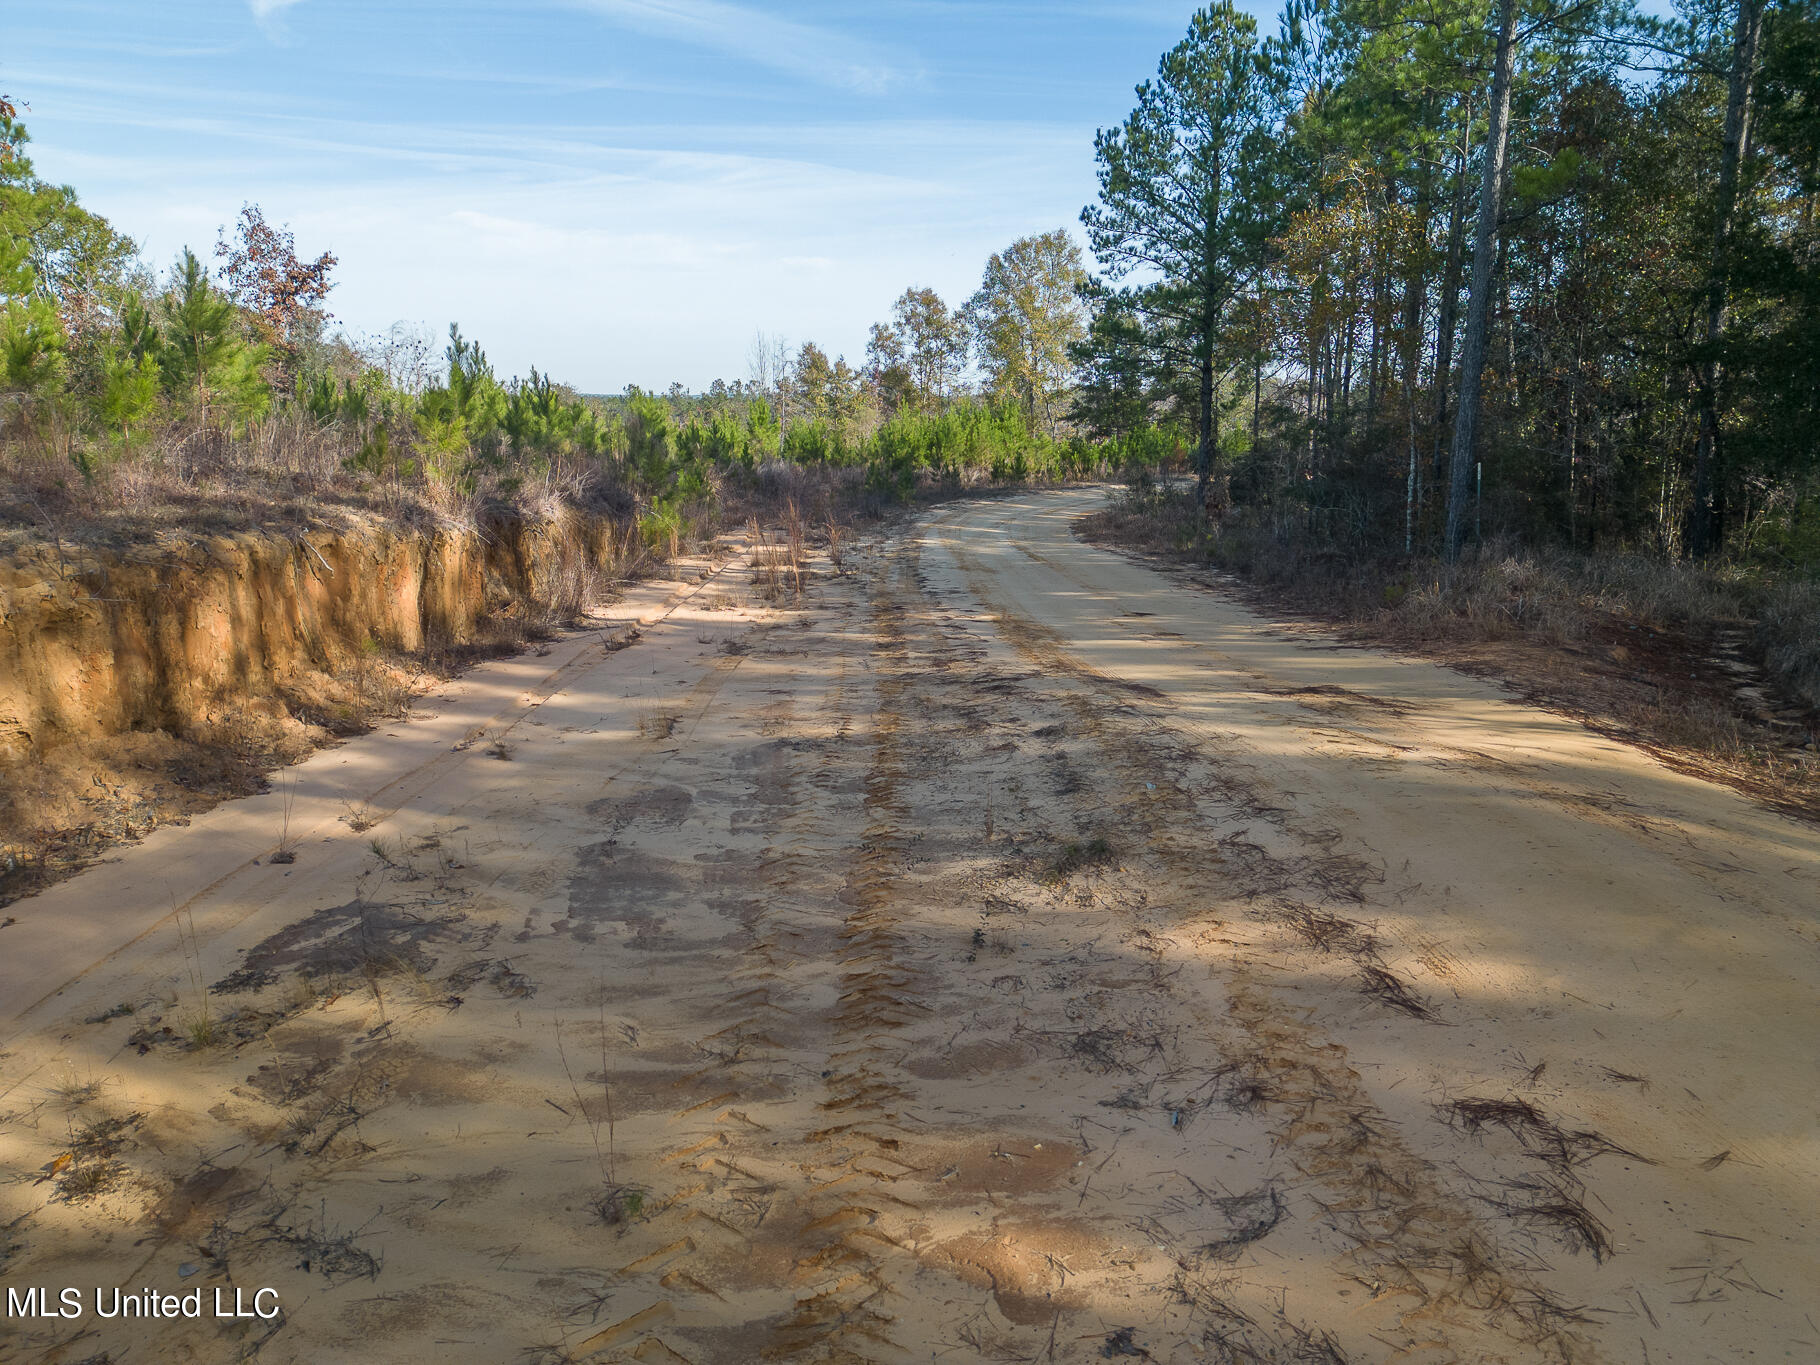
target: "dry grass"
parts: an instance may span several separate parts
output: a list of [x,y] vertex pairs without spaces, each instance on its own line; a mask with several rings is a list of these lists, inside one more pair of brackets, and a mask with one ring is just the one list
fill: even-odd
[[680,720],[680,715],[673,709],[659,705],[643,709],[637,717],[637,730],[640,737],[652,742],[660,742],[672,736]]
[[808,577],[807,560],[808,528],[794,501],[787,500],[776,528],[767,528],[756,516],[750,521],[752,584],[766,601],[776,603],[787,595],[801,599]]
[[1293,931],[1310,946],[1324,953],[1341,953],[1349,956],[1375,959],[1381,947],[1381,941],[1376,934],[1358,923],[1312,906],[1281,902],[1281,913],[1273,916]]
[[322,1275],[332,1286],[357,1279],[375,1280],[384,1265],[383,1253],[371,1250],[359,1243],[367,1228],[343,1229],[332,1224],[328,1218],[325,1199],[314,1217],[298,1222],[291,1220],[288,1210],[275,1210],[256,1231],[256,1241],[282,1248],[305,1273]]
[[1579,1183],[1552,1174],[1507,1181],[1508,1197],[1497,1197],[1487,1201],[1498,1211],[1515,1220],[1548,1232],[1560,1239],[1572,1252],[1589,1251],[1596,1262],[1601,1262],[1613,1252],[1608,1230],[1586,1205]]
[[1588,555],[1524,546],[1498,537],[1466,550],[1457,566],[1398,554],[1349,553],[1317,541],[1241,525],[1210,532],[1189,495],[1172,492],[1125,499],[1088,519],[1085,534],[1230,570],[1325,614],[1406,630],[1416,636],[1463,632],[1487,640],[1520,637],[1558,644],[1597,640],[1611,624],[1656,632],[1703,631],[1725,622],[1758,621],[1764,628],[1757,643],[1781,651],[1770,667],[1777,681],[1812,705],[1820,706],[1820,581],[1767,584],[1741,567],[1678,564],[1633,554]]
[[1434,1017],[1428,1005],[1401,979],[1384,967],[1375,963],[1368,962],[1359,965],[1360,991],[1385,1005],[1417,1019],[1431,1021]]
[[363,833],[377,825],[383,817],[366,801],[356,802],[351,801],[343,801],[344,813],[341,819],[355,833]]
[[337,424],[324,425],[297,409],[285,409],[233,431],[172,423],[150,435],[129,454],[97,455],[84,473],[71,461],[64,433],[41,431],[0,441],[0,549],[56,537],[87,544],[146,543],[172,533],[195,536],[259,529],[289,533],[334,523],[358,513],[375,514],[400,527],[477,526],[489,511],[507,510],[535,520],[564,505],[624,516],[632,509],[605,467],[590,461],[558,458],[536,477],[484,471],[462,487],[423,478],[408,444],[397,442],[397,459],[381,473],[365,472],[349,463],[362,445],[356,432]]
[[1368,927],[1319,908],[1279,899],[1277,907],[1262,917],[1284,925],[1308,946],[1324,954],[1339,954],[1354,959],[1361,993],[1415,1019],[1432,1022],[1436,1019],[1430,1006],[1410,986],[1387,967],[1380,957],[1384,942]]
[[271,417],[234,436],[217,429],[167,428],[130,456],[101,462],[84,477],[61,451],[42,442],[8,441],[0,450],[0,536],[19,542],[55,535],[81,542],[145,541],[167,530],[207,535],[251,528],[302,529],[342,510],[377,512],[402,523],[428,524],[455,507],[440,508],[425,488],[396,480],[378,480],[348,472],[342,463],[353,450],[346,435],[293,412]]
[[1501,1128],[1516,1140],[1523,1150],[1563,1174],[1599,1156],[1615,1156],[1646,1164],[1655,1164],[1651,1159],[1611,1141],[1595,1131],[1564,1128],[1525,1100],[1513,1096],[1461,1098],[1441,1104],[1438,1111],[1443,1120],[1471,1135],[1479,1135],[1491,1127]]
[[1769,674],[1811,706],[1820,708],[1820,580],[1785,582],[1770,589],[1757,607],[1757,640],[1762,649]]
[[638,1221],[644,1210],[650,1192],[641,1187],[609,1184],[588,1200],[587,1207],[604,1226],[620,1227]]

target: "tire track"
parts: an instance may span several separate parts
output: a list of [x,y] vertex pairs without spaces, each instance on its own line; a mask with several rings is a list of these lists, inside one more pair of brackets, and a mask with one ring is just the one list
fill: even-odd
[[911,1098],[894,1063],[893,1034],[927,1010],[913,998],[919,976],[904,965],[894,885],[903,867],[905,809],[898,790],[904,776],[898,738],[907,683],[907,654],[900,613],[889,592],[875,591],[870,607],[876,640],[871,759],[863,784],[861,852],[838,896],[850,908],[839,929],[837,996],[825,1017],[828,1051],[820,1109],[828,1125],[806,1136],[821,1156],[804,1167],[810,1188],[791,1276],[812,1286],[774,1329],[763,1353],[767,1359],[836,1359],[862,1361],[901,1351],[888,1305],[893,1289],[880,1258],[903,1244],[880,1226],[883,1204],[917,1208],[884,1187],[900,1178],[884,1165],[900,1147],[905,1131],[896,1109]]
[[[1480,1359],[1505,1358],[1485,1336],[1562,1361],[1588,1358],[1590,1343],[1576,1328],[1578,1311],[1547,1292],[1516,1265],[1462,1198],[1443,1189],[1437,1169],[1406,1147],[1365,1091],[1344,1047],[1280,1003],[1242,955],[1223,962],[1229,983],[1226,1047],[1237,1094],[1273,1119],[1273,1144],[1295,1166],[1301,1193],[1338,1238],[1342,1272],[1368,1289],[1373,1300],[1396,1304],[1396,1324],[1424,1350]],[[1227,870],[1243,882],[1257,877],[1343,911],[1362,902],[1372,874],[1358,861],[1336,853],[1330,831],[1308,829],[1255,792],[1245,777],[1213,793],[1184,781],[1183,771],[1199,757],[1160,705],[1131,706],[1128,683],[1103,676],[1074,658],[1058,636],[1004,604],[978,560],[950,542],[948,552],[1001,635],[1047,676],[1073,678],[1078,687],[1067,699],[1080,733],[1089,736],[1145,832],[1146,852],[1165,866],[1164,882],[1188,893],[1205,878],[1209,851],[1263,821],[1277,833],[1273,849],[1250,843],[1251,865]],[[1223,887],[1226,897],[1257,899],[1260,888]],[[1178,1292],[1201,1292],[1187,1279]],[[1191,911],[1174,924],[1194,923]],[[1300,857],[1284,859],[1285,844]]]
[[[756,894],[737,895],[743,942],[720,993],[701,997],[695,1046],[706,1060],[678,1082],[711,1094],[670,1114],[673,1137],[653,1165],[673,1172],[666,1195],[640,1220],[614,1287],[640,1290],[653,1302],[582,1345],[628,1353],[666,1351],[682,1359],[751,1360],[759,1340],[769,1358],[811,1358],[818,1350],[849,1359],[863,1342],[889,1346],[888,1317],[866,1307],[881,1290],[865,1254],[870,1243],[890,1244],[854,1185],[867,1182],[865,1167],[843,1153],[875,1119],[884,1094],[863,1031],[880,1023],[881,993],[904,987],[889,971],[889,927],[874,916],[884,895],[890,857],[881,828],[855,833],[840,812],[862,780],[868,810],[879,796],[880,775],[867,773],[867,748],[853,742],[854,718],[871,710],[870,688],[851,666],[866,641],[853,620],[841,620],[818,645],[835,663],[816,711],[800,715],[793,693],[764,707],[747,798],[732,820],[742,838],[761,842],[752,867]],[[821,1127],[809,1132],[792,1119],[803,1074],[817,1079]],[[774,634],[752,654],[755,664],[793,654]],[[663,1321],[646,1318],[660,1304]]]
[[[913,540],[816,609],[834,620],[805,653],[827,667],[812,683],[789,635],[774,631],[752,654],[757,743],[725,848],[696,855],[729,859],[724,902],[741,927],[730,956],[688,993],[681,1027],[696,1057],[650,1151],[651,1207],[616,1239],[609,1326],[581,1343],[604,1359],[907,1361],[929,1357],[1090,1360],[1139,1342],[1156,1357],[1340,1361],[1340,1344],[1273,1295],[1344,1304],[1410,1361],[1586,1359],[1565,1309],[1511,1271],[1477,1219],[1372,1105],[1344,1049],[1280,1001],[1208,905],[1286,896],[1314,909],[1361,904],[1375,872],[1285,811],[1248,809],[1261,795],[1174,729],[1156,699],[1082,668],[1035,625],[996,608],[979,566],[962,563],[984,616]],[[1183,969],[1212,960],[1212,979]]]

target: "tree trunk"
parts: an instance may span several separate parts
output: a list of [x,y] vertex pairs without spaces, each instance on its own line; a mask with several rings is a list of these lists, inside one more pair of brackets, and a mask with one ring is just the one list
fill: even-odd
[[[1345,345],[1339,337],[1330,335],[1327,339],[1323,381],[1324,399],[1324,424],[1323,453],[1329,463],[1334,463],[1340,449],[1336,433],[1342,412],[1342,397],[1340,393],[1340,383]],[[1350,333],[1350,319],[1346,329]]]
[[1259,443],[1261,400],[1261,381],[1263,354],[1261,348],[1254,358],[1254,397],[1251,427],[1251,448],[1255,452]]
[[1579,490],[1578,463],[1580,394],[1584,361],[1585,324],[1582,318],[1576,331],[1569,391],[1566,429],[1568,526],[1570,547],[1578,549],[1578,512]]
[[[1345,329],[1344,343],[1339,358],[1337,375],[1338,411],[1342,440],[1351,415],[1357,332],[1356,322],[1350,319]],[[1356,303],[1349,313],[1356,313]]]
[[[1416,407],[1420,373],[1422,326],[1426,309],[1427,280],[1422,254],[1412,250],[1404,283],[1404,294],[1398,340],[1402,370],[1402,395],[1406,418],[1408,449],[1405,495],[1405,554],[1413,552],[1413,532],[1420,495],[1420,479]],[[1425,171],[1413,197],[1417,220],[1421,225],[1422,240],[1426,243],[1432,194],[1432,180]]]
[[1687,537],[1688,552],[1702,559],[1716,549],[1723,535],[1723,507],[1718,466],[1720,458],[1718,349],[1723,339],[1729,300],[1730,242],[1741,168],[1748,137],[1750,93],[1763,19],[1762,0],[1739,0],[1723,136],[1723,149],[1717,195],[1713,245],[1707,285],[1707,312],[1704,330],[1705,352],[1698,369],[1699,430],[1694,459],[1692,502]]
[[1414,403],[1406,403],[1408,446],[1408,460],[1405,493],[1405,524],[1404,551],[1406,555],[1413,553],[1413,536],[1418,489],[1418,451],[1415,420]]
[[1214,365],[1211,349],[1211,328],[1206,353],[1200,358],[1200,391],[1199,446],[1197,453],[1197,504],[1204,507],[1211,473],[1214,441]]
[[1213,465],[1215,437],[1214,416],[1214,356],[1219,319],[1224,293],[1216,241],[1216,226],[1220,220],[1222,194],[1223,156],[1216,152],[1213,160],[1211,201],[1207,207],[1201,246],[1201,328],[1199,444],[1197,455],[1197,503],[1204,510]]
[[1473,492],[1473,464],[1490,317],[1508,135],[1508,122],[1515,54],[1516,0],[1500,0],[1498,37],[1491,93],[1470,296],[1463,341],[1460,388],[1450,455],[1450,483],[1444,552],[1449,563],[1457,559],[1464,532],[1466,511]]
[[1468,106],[1451,200],[1446,255],[1437,313],[1433,419],[1434,443],[1433,457],[1434,473],[1438,482],[1442,466],[1443,434],[1447,424],[1459,296],[1463,269],[1468,147],[1470,132],[1470,110]]
[[1317,468],[1316,425],[1318,407],[1317,398],[1317,380],[1320,364],[1320,349],[1311,336],[1307,372],[1307,392],[1306,399],[1307,425],[1307,450],[1308,472],[1311,476]]

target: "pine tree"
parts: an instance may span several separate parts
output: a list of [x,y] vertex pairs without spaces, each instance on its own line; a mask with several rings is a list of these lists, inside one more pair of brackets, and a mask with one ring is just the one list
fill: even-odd
[[1113,281],[1152,271],[1161,278],[1129,295],[1160,353],[1172,367],[1191,367],[1197,379],[1199,435],[1196,466],[1203,497],[1218,444],[1216,397],[1222,331],[1247,279],[1260,262],[1264,237],[1259,211],[1267,201],[1253,191],[1253,173],[1267,162],[1260,145],[1272,105],[1269,73],[1258,48],[1255,21],[1225,3],[1195,12],[1186,39],[1162,58],[1156,78],[1137,87],[1137,105],[1122,126],[1096,135],[1100,201],[1081,214],[1092,248]]
[[247,340],[234,304],[213,286],[200,260],[186,247],[178,265],[167,300],[162,359],[167,390],[186,395],[193,404],[198,427],[206,425],[212,408],[225,407],[231,414],[251,416],[263,410],[270,396],[260,373],[265,357],[264,347]]

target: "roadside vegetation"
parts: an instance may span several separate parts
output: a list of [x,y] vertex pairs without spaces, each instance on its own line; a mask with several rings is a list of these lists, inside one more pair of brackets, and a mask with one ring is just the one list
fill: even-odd
[[1089,535],[1235,573],[1269,601],[1344,622],[1361,637],[1441,653],[1635,736],[1725,764],[1812,809],[1820,687],[1820,105],[1820,13],[1811,2],[1685,0],[1660,19],[1622,2],[1593,8],[1514,0],[1413,9],[1395,0],[1292,6],[1277,37],[1225,4],[1199,11],[1123,123],[1098,136],[1099,196],[1082,220],[1101,265],[1090,337],[1080,348],[1080,411],[1090,421],[1136,429],[1166,413],[1196,432],[1193,491],[1147,480],[1085,528]]

